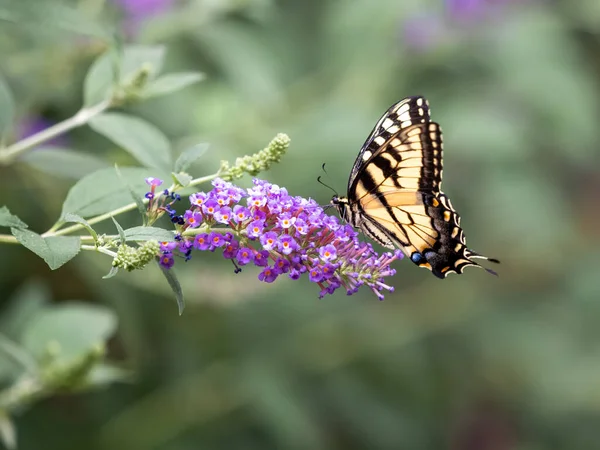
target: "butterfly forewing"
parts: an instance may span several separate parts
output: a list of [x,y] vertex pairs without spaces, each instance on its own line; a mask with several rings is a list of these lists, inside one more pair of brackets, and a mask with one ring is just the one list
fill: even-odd
[[429,106],[427,100],[420,96],[408,97],[390,107],[377,123],[362,147],[352,169],[348,187],[350,188],[356,176],[365,162],[382,149],[385,143],[394,135],[400,131],[414,124],[429,122],[430,118]]

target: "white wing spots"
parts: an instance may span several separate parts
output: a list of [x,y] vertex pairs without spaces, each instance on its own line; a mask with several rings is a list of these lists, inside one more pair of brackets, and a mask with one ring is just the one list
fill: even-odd
[[382,136],[378,136],[373,139],[376,144],[380,146],[382,146],[386,141],[384,137]]
[[394,125],[394,121],[389,118],[386,117],[383,121],[381,125],[381,127],[387,130]]
[[[368,151],[365,151],[362,156],[363,161],[366,161],[372,156],[372,152]],[[377,143],[380,145],[382,144]]]
[[419,108],[418,111],[419,115],[422,116],[424,115],[424,111],[423,108]]
[[398,117],[399,117],[409,111],[409,107],[408,103],[405,103],[395,111]]
[[393,134],[397,133],[400,129],[397,125],[394,125],[390,127],[386,130],[390,133]]
[[417,106],[421,107],[422,105],[423,107],[423,98],[418,98],[416,102]]

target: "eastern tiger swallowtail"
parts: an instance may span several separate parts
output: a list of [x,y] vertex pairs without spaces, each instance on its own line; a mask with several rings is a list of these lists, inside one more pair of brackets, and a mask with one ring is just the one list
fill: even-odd
[[498,263],[496,259],[486,257],[467,248],[464,233],[460,226],[460,216],[455,212],[449,199],[441,190],[442,174],[442,134],[439,124],[430,121],[430,112],[427,100],[420,96],[408,97],[393,105],[379,120],[363,146],[354,164],[349,180],[347,197],[333,197],[331,202],[338,210],[342,218],[385,247],[393,248],[398,247],[417,265],[429,269],[437,277],[444,278],[451,273],[462,273],[466,266],[478,266],[494,274],[492,270],[482,267],[472,259],[479,258]]

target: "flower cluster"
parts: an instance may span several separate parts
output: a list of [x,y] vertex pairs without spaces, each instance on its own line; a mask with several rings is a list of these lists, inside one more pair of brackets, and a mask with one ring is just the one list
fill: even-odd
[[[170,215],[176,230],[175,242],[161,242],[159,262],[163,268],[172,268],[176,256],[183,256],[186,260],[191,258],[192,250],[222,252],[223,257],[232,261],[237,271],[243,266],[252,264],[260,268],[259,280],[270,283],[285,274],[292,279],[298,279],[304,274],[321,288],[320,297],[332,293],[340,287],[344,287],[349,295],[355,293],[361,285],[366,285],[382,300],[382,290],[394,291],[384,281],[384,277],[393,275],[395,271],[389,264],[403,255],[399,251],[378,255],[368,243],[359,242],[357,232],[349,225],[340,223],[337,217],[326,215],[321,207],[313,200],[289,195],[285,188],[255,178],[253,188],[245,190],[221,179],[214,179],[212,191],[195,193],[189,196],[190,206],[183,215],[177,215],[170,206],[161,208]],[[156,186],[156,179],[147,179],[149,186]],[[162,194],[167,198],[172,198],[173,194],[166,191]]]

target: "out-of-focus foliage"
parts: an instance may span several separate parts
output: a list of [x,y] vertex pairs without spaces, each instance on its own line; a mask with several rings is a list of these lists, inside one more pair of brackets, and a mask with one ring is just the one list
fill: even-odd
[[[486,0],[431,2],[320,0],[172,0],[81,0],[34,2],[0,0],[0,63],[0,128],[9,127],[14,141],[24,134],[72,116],[89,96],[83,90],[85,73],[118,33],[126,43],[168,46],[164,72],[204,72],[207,79],[173,95],[158,96],[121,112],[143,117],[175,141],[176,153],[199,142],[211,142],[211,148],[189,171],[213,173],[221,161],[252,153],[278,132],[290,134],[293,144],[283,161],[263,176],[297,194],[327,202],[332,193],[315,181],[326,162],[327,182],[343,192],[354,157],[377,119],[390,104],[407,95],[424,94],[445,134],[444,189],[461,215],[470,247],[501,260],[498,279],[476,270],[441,281],[406,261],[397,264],[396,291],[380,303],[367,294],[318,300],[306,282],[279,281],[262,285],[250,267],[238,275],[216,255],[204,255],[176,268],[188,301],[185,314],[179,317],[158,268],[102,281],[111,261],[84,253],[54,272],[24,247],[3,245],[0,249],[0,332],[32,345],[44,334],[43,323],[24,336],[11,335],[34,315],[28,308],[43,301],[39,289],[47,292],[58,312],[73,298],[86,299],[89,308],[109,307],[118,318],[118,331],[107,347],[108,356],[136,374],[134,383],[112,385],[100,391],[52,397],[23,410],[16,418],[19,448],[302,449],[596,449],[600,416],[600,334],[596,322],[600,314],[599,245],[600,214],[596,207],[600,193],[600,8],[596,2]],[[45,230],[55,221],[72,180],[104,166],[129,165],[133,157],[88,129],[77,129],[52,146],[89,157],[75,176],[25,161],[0,169],[0,201],[36,231]],[[68,343],[83,344],[94,326],[84,314],[79,328],[69,329]],[[14,109],[18,122],[7,124],[8,104]],[[18,297],[22,313],[12,315]],[[5,83],[14,100],[5,101]],[[39,288],[23,292],[34,281]]]

